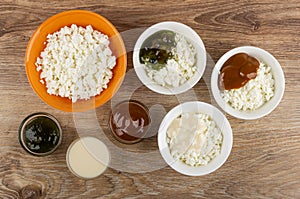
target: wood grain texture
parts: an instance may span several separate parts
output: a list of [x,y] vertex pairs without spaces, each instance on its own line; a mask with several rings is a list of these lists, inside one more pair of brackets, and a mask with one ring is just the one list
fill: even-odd
[[[109,198],[190,198],[194,197],[203,198],[300,198],[300,69],[300,0],[283,1],[279,0],[257,0],[251,1],[218,0],[146,1],[123,0],[117,1],[67,0],[62,1],[28,0],[1,0],[0,5],[0,167],[0,198],[94,198],[98,197]],[[154,93],[143,86],[130,88],[130,79],[139,82],[134,74],[126,79],[117,96],[109,102],[94,111],[104,134],[120,150],[140,154],[158,151],[156,137],[149,138],[135,145],[122,145],[113,139],[107,126],[110,108],[123,98],[126,93],[131,92],[131,98],[141,101],[146,105],[160,111],[161,116],[179,103],[194,98],[198,100],[214,104],[210,94],[209,83],[210,73],[213,65],[224,53],[233,48],[244,45],[258,46],[272,53],[282,65],[286,80],[286,90],[282,101],[274,111],[264,118],[252,121],[243,121],[227,115],[233,129],[234,141],[232,152],[227,162],[217,172],[201,177],[188,177],[177,173],[168,166],[146,173],[128,172],[110,168],[101,176],[93,180],[85,181],[77,178],[68,171],[65,160],[65,154],[70,143],[78,137],[76,126],[81,115],[61,112],[50,107],[41,101],[30,87],[25,73],[24,58],[27,43],[34,30],[47,18],[57,13],[73,9],[81,9],[93,11],[102,15],[109,19],[121,33],[124,39],[128,53],[128,72],[132,71],[132,49],[140,31],[153,24],[163,21],[178,21],[191,26],[202,38],[212,62],[208,65],[203,79],[194,87],[193,92],[178,96],[162,96]],[[54,154],[46,157],[33,157],[25,152],[18,143],[17,132],[20,123],[28,114],[42,110],[54,115],[61,123],[64,134],[62,144]],[[150,165],[156,160],[159,165],[163,160],[158,155],[158,159],[143,160]],[[99,136],[91,127],[84,133]],[[152,127],[152,133],[156,133],[156,126]],[[161,118],[156,118],[158,124]]]

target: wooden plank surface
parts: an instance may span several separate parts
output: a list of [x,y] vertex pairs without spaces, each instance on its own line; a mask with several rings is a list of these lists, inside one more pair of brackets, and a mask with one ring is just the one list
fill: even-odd
[[[149,197],[166,198],[300,198],[300,69],[300,1],[264,0],[245,1],[223,0],[214,0],[200,1],[194,0],[172,1],[142,1],[124,0],[116,1],[66,0],[62,1],[28,0],[1,0],[0,5],[0,175],[0,198],[28,198],[28,196],[46,198],[94,198],[98,197],[111,198],[145,198]],[[231,154],[227,162],[217,172],[201,177],[189,177],[181,175],[165,165],[159,155],[155,136],[130,146],[120,144],[112,138],[107,125],[107,121],[111,107],[125,96],[128,91],[132,93],[131,97],[158,111],[161,116],[179,103],[195,99],[214,104],[210,94],[209,79],[213,63],[208,64],[204,77],[191,92],[178,96],[164,96],[154,93],[142,85],[130,88],[130,81],[139,82],[132,69],[131,51],[140,31],[149,26],[162,21],[176,21],[184,23],[193,28],[202,38],[212,62],[216,62],[222,54],[235,47],[246,45],[258,46],[272,53],[282,65],[286,80],[286,88],[284,96],[278,107],[270,114],[264,118],[252,121],[240,120],[227,115],[233,130],[234,142]],[[24,58],[27,43],[35,29],[47,18],[57,13],[73,9],[80,9],[92,11],[102,15],[111,21],[121,33],[124,39],[128,53],[128,76],[116,97],[108,103],[92,112],[81,114],[66,113],[53,109],[40,100],[31,88],[25,73]],[[133,159],[128,159],[120,164],[116,163],[113,168],[109,168],[104,174],[93,180],[85,181],[77,178],[68,171],[65,160],[65,154],[70,143],[78,137],[78,132],[107,138],[117,150],[136,155]],[[54,154],[41,158],[29,156],[18,144],[17,131],[20,123],[29,113],[43,111],[54,115],[61,123],[64,135],[62,144]],[[149,172],[128,171],[132,161],[152,153],[151,158],[135,164],[147,164],[144,169]],[[81,129],[78,125],[84,125],[90,116],[97,120],[104,131],[99,133],[92,128]],[[157,132],[154,125],[151,132]],[[159,124],[160,117],[155,123]]]

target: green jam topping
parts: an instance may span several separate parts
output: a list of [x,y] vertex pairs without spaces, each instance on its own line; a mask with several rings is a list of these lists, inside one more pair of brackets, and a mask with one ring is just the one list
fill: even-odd
[[172,58],[173,58],[172,49],[176,46],[175,37],[176,34],[174,32],[167,30],[162,30],[153,34],[146,39],[143,43],[139,53],[140,63],[144,64],[148,67],[152,68],[154,70],[159,70],[166,66],[168,60]]

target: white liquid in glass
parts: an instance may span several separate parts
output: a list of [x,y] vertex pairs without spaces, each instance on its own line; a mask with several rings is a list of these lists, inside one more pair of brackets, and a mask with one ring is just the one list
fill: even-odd
[[70,170],[76,175],[83,178],[88,179],[94,178],[98,176],[103,173],[106,169],[108,165],[110,159],[109,152],[105,144],[98,139],[94,137],[84,137],[79,139],[70,145],[67,154],[67,163]]

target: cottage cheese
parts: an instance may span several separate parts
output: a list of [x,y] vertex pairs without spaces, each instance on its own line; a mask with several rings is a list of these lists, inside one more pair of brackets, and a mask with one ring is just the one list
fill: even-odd
[[149,77],[156,82],[162,86],[178,87],[183,84],[188,80],[195,74],[196,70],[196,51],[194,46],[189,42],[186,39],[183,35],[176,33],[175,38],[176,46],[172,50],[173,58],[168,60],[166,66],[159,70],[155,70],[150,67],[145,66],[146,72]]
[[275,81],[271,69],[271,67],[261,62],[260,61],[260,66],[257,72],[256,78],[251,80],[246,84],[242,87],[238,89],[225,90],[221,95],[224,100],[231,106],[235,109],[244,111],[251,110],[256,110],[271,99],[274,95],[275,85]]
[[42,84],[46,84],[47,91],[50,95],[54,95],[68,98],[75,102],[79,99],[88,99],[99,94],[106,88],[108,83],[113,75],[112,70],[116,63],[116,59],[109,47],[109,43],[108,36],[101,33],[93,29],[90,25],[85,28],[74,24],[69,27],[64,27],[52,34],[47,34],[47,39],[46,46],[44,50],[37,59],[35,64],[37,71],[41,71],[40,76],[40,81]]
[[209,115],[200,113],[184,113],[173,120],[167,130],[167,141],[170,151],[170,152],[174,159],[178,159],[188,165],[193,166],[197,166],[206,165],[220,153],[223,140],[223,136],[221,132],[216,124]]

